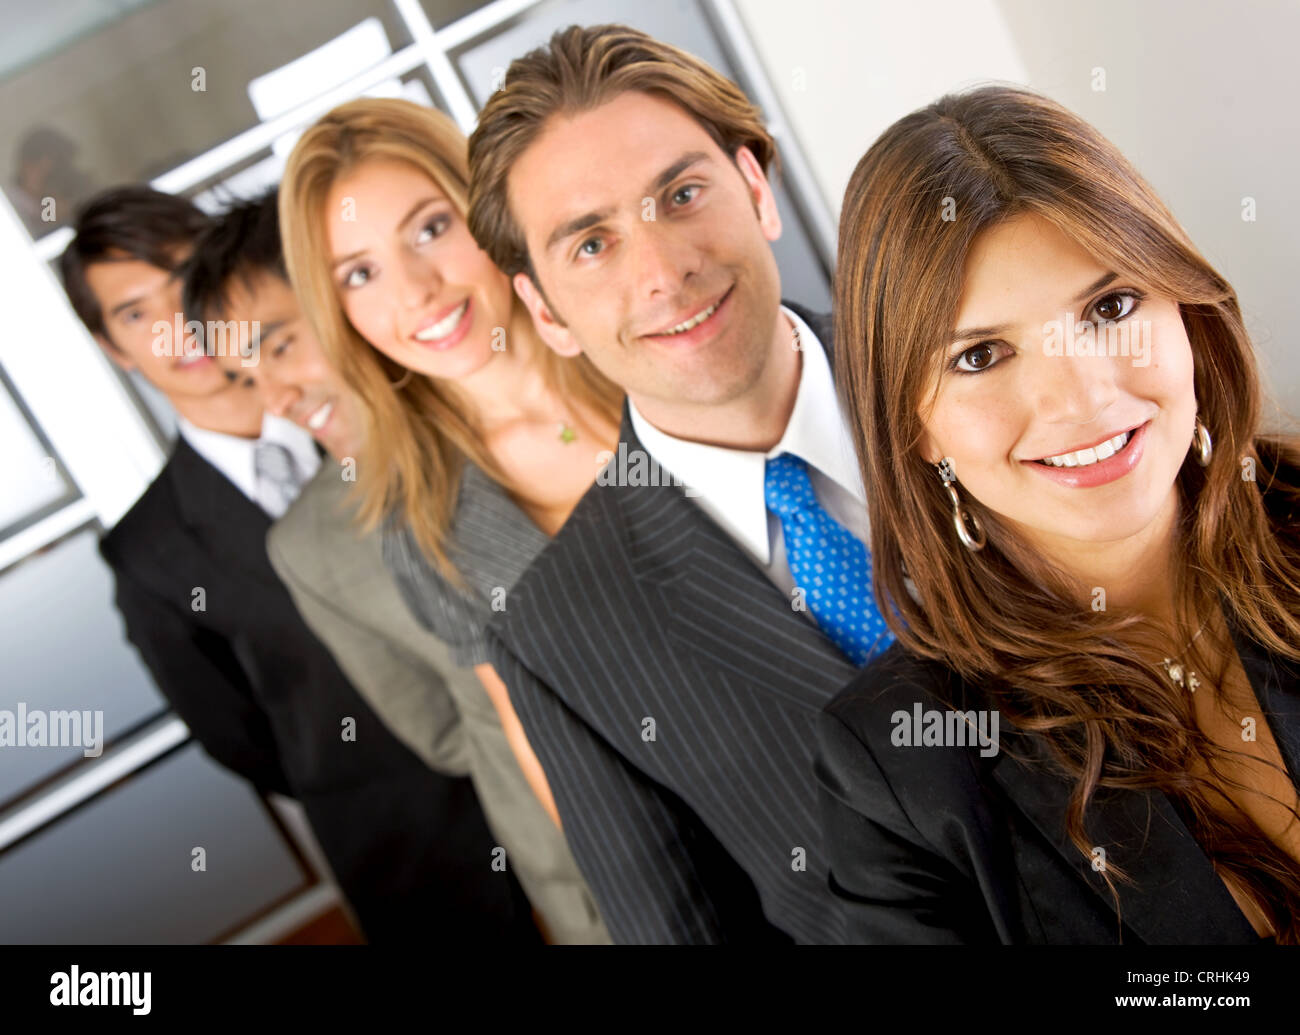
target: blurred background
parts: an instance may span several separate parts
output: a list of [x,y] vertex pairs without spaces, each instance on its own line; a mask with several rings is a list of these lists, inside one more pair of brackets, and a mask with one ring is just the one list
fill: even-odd
[[[734,78],[762,108],[781,149],[784,171],[777,193],[786,229],[777,249],[785,297],[827,310],[840,196],[857,159],[888,123],[948,90],[992,80],[1024,83],[1066,104],[1109,136],[1153,183],[1209,260],[1235,285],[1260,356],[1273,425],[1293,427],[1300,404],[1297,269],[1300,211],[1292,178],[1300,162],[1300,80],[1292,50],[1300,30],[1298,0],[1241,0],[1231,5],[1181,0],[694,0],[246,0],[0,0],[0,443],[7,472],[0,495],[0,708],[102,710],[104,753],[87,759],[79,748],[0,746],[0,943],[277,942],[346,939],[345,908],[295,803],[262,797],[206,758],[162,699],[124,636],[95,540],[123,515],[162,467],[175,423],[162,397],[105,360],[67,304],[52,265],[71,237],[66,227],[80,201],[109,186],[136,181],[188,196],[210,211],[276,183],[298,131],[353,95],[405,96],[447,111],[467,132],[510,61],[567,24],[624,22],[689,50]],[[190,872],[192,847],[207,848],[208,871]]]

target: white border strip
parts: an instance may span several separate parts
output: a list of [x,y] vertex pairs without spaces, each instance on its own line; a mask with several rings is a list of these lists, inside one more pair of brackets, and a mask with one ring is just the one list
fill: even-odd
[[188,739],[191,731],[180,718],[168,715],[160,719],[141,734],[74,772],[53,788],[42,792],[36,799],[15,809],[0,819],[0,852],[80,805],[115,782],[128,776]]
[[477,111],[463,84],[439,42],[435,30],[418,0],[391,0],[416,45],[424,55],[426,65],[449,112],[464,133],[471,133],[477,120]]
[[347,910],[346,904],[338,888],[329,882],[321,881],[309,887],[279,907],[268,916],[261,918],[222,941],[222,945],[257,945],[274,944],[334,908],[339,907]]
[[0,542],[0,572],[4,572],[11,565],[44,548],[64,535],[97,518],[99,513],[87,498],[81,497],[29,527],[17,532]]
[[541,0],[494,0],[436,32],[438,46],[445,51],[449,51],[497,28],[504,23],[536,6]]

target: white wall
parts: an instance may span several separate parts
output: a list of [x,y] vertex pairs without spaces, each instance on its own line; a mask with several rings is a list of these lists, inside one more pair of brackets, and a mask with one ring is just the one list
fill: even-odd
[[[1292,0],[1236,0],[1231,4],[1189,0],[850,0],[736,0],[835,214],[852,168],[873,139],[893,120],[946,92],[978,81],[1005,80],[1029,85],[1071,108],[1106,133],[1152,182],[1211,263],[1234,284],[1260,356],[1265,385],[1282,409],[1275,422],[1300,414],[1300,354],[1295,346],[1300,317],[1300,294],[1293,280],[1300,271],[1300,211],[1293,183],[1300,168],[1300,4]],[[1242,200],[1255,198],[1256,221],[1242,221]],[[1093,68],[1105,69],[1105,91],[1093,90]]]

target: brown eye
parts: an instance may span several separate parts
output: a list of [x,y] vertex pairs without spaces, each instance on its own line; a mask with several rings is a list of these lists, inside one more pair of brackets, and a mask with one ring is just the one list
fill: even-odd
[[1112,322],[1122,319],[1131,313],[1136,303],[1136,298],[1130,294],[1122,293],[1115,293],[1106,296],[1097,302],[1093,310],[1101,321]]
[[1008,355],[1015,352],[1004,344],[989,340],[970,347],[955,355],[949,362],[949,369],[954,372],[969,375],[983,372],[1002,362]]

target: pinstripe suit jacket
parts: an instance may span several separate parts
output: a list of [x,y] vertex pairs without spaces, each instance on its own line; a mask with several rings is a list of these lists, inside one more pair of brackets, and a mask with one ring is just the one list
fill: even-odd
[[[856,672],[852,665],[702,510],[650,461],[648,484],[595,484],[516,586],[488,629],[492,657],[551,784],[569,842],[616,942],[665,943],[776,940],[822,943],[845,940],[842,906],[831,894],[813,770],[817,713]],[[625,412],[620,438],[629,459],[645,452]],[[830,320],[792,306],[829,348]]]

